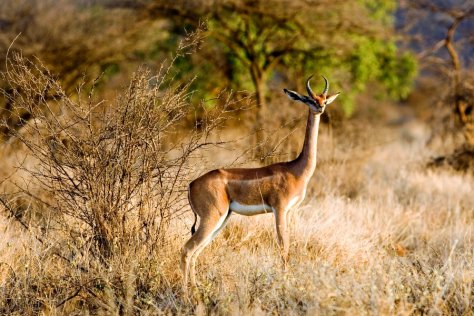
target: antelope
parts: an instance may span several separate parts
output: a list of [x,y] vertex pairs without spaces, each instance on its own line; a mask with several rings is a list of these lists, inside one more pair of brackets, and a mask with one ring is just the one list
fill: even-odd
[[[190,183],[188,191],[188,200],[195,217],[191,230],[192,236],[185,244],[182,250],[181,261],[181,267],[183,274],[183,290],[187,292],[188,276],[190,277],[192,287],[196,287],[195,272],[195,266],[196,260],[201,251],[210,243],[225,226],[232,212],[243,215],[250,216],[271,212],[275,215],[277,237],[282,259],[286,267],[289,250],[289,239],[287,227],[289,210],[298,206],[304,199],[309,181],[314,173],[316,165],[318,131],[321,115],[324,111],[326,106],[334,101],[340,93],[328,95],[329,85],[328,80],[323,76],[325,87],[321,94],[316,95],[311,88],[310,84],[311,76],[306,81],[307,96],[301,95],[294,91],[284,89],[285,94],[291,99],[306,104],[309,108],[304,143],[302,150],[298,157],[291,161],[272,164],[264,167],[248,169],[243,168],[235,169],[216,169],[205,174]],[[195,228],[198,215],[201,221],[196,232]]]

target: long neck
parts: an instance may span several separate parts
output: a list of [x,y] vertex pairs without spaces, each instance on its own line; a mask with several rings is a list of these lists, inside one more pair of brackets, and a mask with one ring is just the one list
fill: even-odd
[[315,115],[310,109],[309,111],[305,135],[305,139],[301,153],[295,161],[297,167],[298,173],[303,174],[306,176],[311,177],[314,171],[316,166],[317,154],[317,148],[318,134],[320,119],[320,115]]

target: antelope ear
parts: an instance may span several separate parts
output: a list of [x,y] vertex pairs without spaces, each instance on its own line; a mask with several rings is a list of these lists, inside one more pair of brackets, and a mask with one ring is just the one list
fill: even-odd
[[337,93],[326,98],[325,104],[327,105],[331,103],[337,98],[340,93],[341,92]]
[[297,92],[286,89],[283,89],[285,93],[289,98],[293,100],[298,101],[304,102],[304,97],[297,93]]

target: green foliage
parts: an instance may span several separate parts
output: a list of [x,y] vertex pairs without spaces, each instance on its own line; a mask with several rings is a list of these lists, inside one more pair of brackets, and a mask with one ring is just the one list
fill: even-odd
[[397,7],[396,1],[390,0],[357,0],[360,4],[368,9],[370,18],[373,20],[381,22],[384,25],[388,26],[392,25],[394,16],[393,14]]
[[358,43],[354,50],[352,55],[349,60],[350,70],[352,77],[354,91],[361,92],[365,90],[369,82],[374,81],[381,83],[390,98],[396,99],[400,99],[404,98],[408,95],[417,72],[416,62],[413,55],[407,52],[400,54],[393,40],[388,42],[381,40],[373,40],[365,38],[359,38]]
[[102,64],[101,67],[103,74],[104,79],[108,79],[112,77],[120,72],[120,65],[117,63],[104,63],[106,64]]
[[357,94],[354,90],[350,90],[348,91],[344,91],[338,98],[338,102],[342,108],[343,112],[347,115],[345,116],[350,116],[354,113],[355,109],[355,98]]
[[382,68],[378,78],[383,84],[385,86],[390,97],[398,99],[406,98],[411,89],[413,81],[417,73],[417,66],[415,58],[411,53],[406,52],[398,56],[395,48],[384,53],[387,53],[381,56]]

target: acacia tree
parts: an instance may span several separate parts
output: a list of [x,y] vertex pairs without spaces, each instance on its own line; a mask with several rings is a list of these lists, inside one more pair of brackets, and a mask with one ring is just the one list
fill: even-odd
[[198,53],[178,62],[185,69],[193,69],[206,74],[197,80],[194,84],[202,84],[203,90],[212,90],[212,84],[201,83],[205,81],[219,86],[250,90],[256,94],[257,116],[265,105],[268,94],[268,82],[277,77],[294,80],[293,76],[311,73],[331,73],[331,81],[344,87],[345,96],[342,100],[347,115],[354,111],[351,96],[365,89],[367,82],[378,80],[392,97],[405,97],[410,89],[411,82],[416,72],[416,65],[411,55],[398,50],[393,28],[394,12],[397,6],[395,0],[378,1],[374,0],[340,1],[321,0],[317,1],[255,0],[144,0],[135,2],[116,0],[95,0],[94,3],[110,8],[123,8],[135,10],[142,26],[150,27],[154,21],[162,21],[168,36],[155,44],[155,50],[174,50],[173,45],[191,29],[202,26],[204,21],[207,26],[207,40]]
[[396,7],[396,2],[391,0],[383,1],[364,0],[352,1],[334,1],[324,0],[313,2],[298,0],[293,1],[275,0],[226,0],[170,1],[154,0],[146,8],[147,15],[153,19],[173,16],[173,23],[183,29],[183,25],[196,26],[204,20],[208,23],[207,42],[199,52],[202,57],[193,65],[205,69],[206,76],[200,79],[223,88],[229,86],[239,90],[247,90],[256,93],[256,117],[254,123],[258,145],[262,139],[260,127],[264,126],[263,113],[269,93],[268,88],[271,81],[284,81],[299,82],[310,73],[331,74],[331,86],[342,87],[345,95],[341,98],[344,111],[349,116],[354,110],[354,96],[365,89],[367,84],[372,81],[379,81],[385,89],[384,93],[397,98],[405,97],[410,89],[412,80],[416,72],[416,63],[409,53],[399,53],[393,34],[393,13]]
[[[391,94],[397,96],[406,96],[415,72],[414,62],[409,55],[400,55],[397,51],[392,30],[392,15],[396,6],[394,1],[330,1],[324,0],[316,2],[275,0],[271,1],[255,0],[219,0],[215,1],[201,0],[199,4],[186,9],[186,1],[176,1],[175,6],[187,20],[194,23],[206,17],[208,24],[208,33],[213,49],[217,47],[219,52],[224,55],[227,61],[226,76],[238,88],[251,88],[256,94],[258,123],[260,110],[265,106],[267,93],[267,81],[275,75],[291,72],[299,73],[324,72],[339,73],[335,79],[350,88],[348,95],[363,90],[369,80],[380,80]],[[346,111],[349,115],[353,108],[350,99],[346,97]],[[163,6],[162,1],[155,1],[155,7]]]

